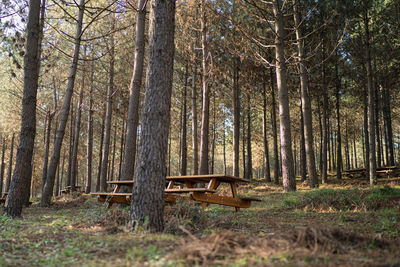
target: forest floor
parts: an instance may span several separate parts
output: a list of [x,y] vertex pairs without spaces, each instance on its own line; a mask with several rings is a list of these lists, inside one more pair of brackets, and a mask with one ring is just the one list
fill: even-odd
[[114,207],[110,209],[89,196],[70,196],[57,199],[51,208],[40,208],[35,200],[33,205],[23,211],[23,218],[14,220],[0,216],[0,266],[194,266],[377,266],[400,266],[400,179],[379,179],[378,187],[369,188],[367,180],[354,179],[330,182],[314,190],[308,189],[306,184],[298,183],[298,191],[293,193],[284,193],[280,187],[258,181],[246,186],[240,186],[239,191],[242,195],[261,197],[262,202],[253,203],[251,208],[236,213],[233,208],[212,205],[204,210],[197,206],[184,201],[165,208],[166,229],[164,234],[133,233],[129,231],[127,224],[130,207],[124,208]]

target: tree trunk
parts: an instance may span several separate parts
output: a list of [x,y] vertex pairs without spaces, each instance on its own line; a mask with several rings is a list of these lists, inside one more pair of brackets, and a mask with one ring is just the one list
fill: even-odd
[[137,139],[137,130],[139,118],[139,108],[140,90],[142,82],[144,65],[145,43],[146,6],[147,0],[138,0],[138,10],[136,20],[136,28],[135,51],[134,67],[129,90],[130,94],[128,111],[127,128],[125,151],[125,161],[122,168],[122,180],[133,180],[135,164]]
[[10,187],[12,178],[13,159],[14,153],[14,149],[15,133],[13,133],[11,141],[10,153],[9,158],[8,174],[7,175],[6,188],[5,192],[9,192]]
[[[110,46],[109,79],[107,91],[106,113],[105,124],[104,149],[103,150],[102,163],[100,183],[100,190],[106,193],[107,189],[107,180],[108,168],[110,149],[111,136],[112,120],[113,98],[114,84],[114,71],[115,53],[114,38],[114,34],[111,35]],[[112,32],[115,28],[115,19],[113,16],[111,24],[112,24],[111,28]]]
[[[266,183],[267,182],[271,182],[271,174],[270,170],[269,153],[268,139],[267,126],[267,106],[266,85],[266,81],[265,72],[264,70],[263,90],[263,136],[264,150],[264,154],[265,174],[264,174]],[[225,131],[225,126],[224,124],[223,131]],[[224,143],[225,141],[225,134],[224,136]]]
[[29,198],[29,192],[31,183],[32,171],[32,158],[36,128],[36,99],[37,93],[40,62],[40,25],[39,21],[40,17],[40,0],[29,0],[29,10],[27,26],[27,35],[26,50],[24,58],[24,84],[22,104],[22,114],[20,138],[16,158],[16,163],[12,181],[8,190],[8,195],[4,209],[4,215],[15,217],[20,217],[22,212],[22,208],[25,203],[26,198]]
[[87,137],[87,169],[86,178],[85,189],[85,193],[88,194],[91,192],[92,178],[92,169],[93,147],[93,99],[94,67],[94,61],[92,61],[91,70],[90,82],[89,95],[88,119],[87,126],[87,132],[88,130]]
[[[336,101],[337,121],[337,166],[336,171],[337,175],[337,179],[340,180],[342,179],[342,159],[341,140],[340,119],[340,97],[341,81],[339,77],[338,71],[338,67],[336,64],[335,68],[336,84]],[[346,141],[348,139],[346,134]]]
[[73,155],[73,151],[74,131],[74,126],[73,128],[74,122],[74,107],[73,109],[74,102],[73,95],[72,97],[70,110],[70,123],[69,128],[70,132],[69,139],[69,147],[68,162],[68,166],[67,177],[66,186],[71,186],[72,174]]
[[[376,125],[375,129],[376,133],[376,140],[377,156],[376,161],[377,159],[377,166],[379,169],[382,165],[383,159],[383,150],[381,150],[381,139],[380,135],[379,118],[379,94],[377,85],[376,76],[373,80],[374,102],[375,107],[374,112],[375,125]],[[375,66],[375,74],[376,72],[376,64]]]
[[327,183],[328,160],[328,138],[329,140],[328,131],[328,114],[327,112],[329,107],[328,106],[328,89],[326,83],[326,76],[325,65],[323,62],[322,70],[323,74],[322,72],[323,77],[322,79],[323,89],[322,87],[323,93],[323,117],[322,121],[323,133],[323,137],[322,158],[322,168],[321,173],[322,179],[322,183]]
[[4,178],[5,162],[5,157],[6,143],[5,145],[6,140],[7,139],[3,138],[2,152],[1,161],[0,178],[0,198],[2,198],[3,190]]
[[385,106],[384,104],[384,118],[386,122],[387,135],[388,139],[389,155],[389,163],[392,167],[393,166],[395,165],[394,152],[393,135],[392,124],[391,115],[391,111],[390,98],[391,100],[390,93],[390,88],[389,88],[386,83],[383,87],[383,93]]
[[47,126],[45,122],[45,126],[46,130],[45,139],[45,150],[43,163],[42,178],[42,190],[43,190],[46,180],[47,176],[48,160],[49,151],[50,147],[50,143],[51,127],[52,120],[55,113],[52,113],[51,115],[50,111],[47,111],[46,116],[46,118]]
[[122,172],[122,165],[124,161],[124,155],[125,137],[125,132],[126,134],[125,126],[125,122],[123,118],[121,133],[120,146],[120,156],[118,176],[118,180],[121,180]]
[[245,178],[249,179],[253,178],[252,171],[252,157],[251,138],[251,102],[250,94],[247,94],[248,98],[247,115],[247,138],[246,136],[247,144],[247,168],[246,166],[247,173],[245,176]]
[[112,159],[111,164],[111,168],[109,178],[110,181],[115,180],[115,160],[116,150],[117,132],[117,122],[115,122],[114,127],[113,144]]
[[275,44],[276,74],[279,99],[280,138],[281,142],[282,166],[282,172],[283,186],[286,191],[296,191],[296,182],[293,167],[293,160],[291,142],[292,144],[291,135],[290,118],[289,105],[288,92],[286,84],[286,66],[284,52],[284,41],[285,37],[284,33],[283,16],[281,9],[282,0],[274,0],[273,8],[275,19],[275,27],[276,31]]
[[181,116],[182,122],[181,143],[181,154],[180,156],[181,160],[181,164],[180,175],[187,175],[187,95],[188,77],[189,73],[188,72],[189,67],[188,62],[186,62],[185,71],[185,84],[183,89],[182,102],[183,103],[182,118]]
[[192,136],[193,158],[193,174],[196,175],[200,172],[198,172],[199,164],[199,159],[198,134],[198,130],[197,123],[198,125],[197,110],[197,96],[196,81],[197,67],[196,63],[193,64],[193,68],[192,91],[192,107],[191,105],[192,111]]
[[354,161],[354,168],[356,169],[358,168],[357,163],[357,156],[356,141],[356,136],[354,133],[353,138],[353,145]]
[[369,36],[369,27],[368,10],[366,10],[364,15],[365,35],[366,41],[365,46],[367,74],[368,101],[368,123],[369,137],[368,135],[369,143],[369,156],[367,153],[369,160],[369,179],[371,185],[375,185],[377,177],[376,170],[376,154],[375,131],[374,106],[375,102],[374,101],[375,91],[373,87],[372,80],[372,73],[370,53]]
[[271,119],[272,125],[273,143],[274,159],[273,170],[273,179],[275,184],[279,184],[279,178],[280,174],[279,169],[280,168],[279,163],[278,141],[277,129],[276,114],[276,107],[275,92],[274,85],[273,72],[272,68],[270,68],[271,96],[271,103],[272,101],[271,110]]
[[164,226],[163,214],[164,204],[164,197],[166,170],[166,158],[168,143],[168,134],[170,126],[170,117],[171,95],[173,76],[174,42],[174,29],[175,1],[153,0],[151,6],[149,34],[150,41],[149,45],[148,68],[146,80],[146,91],[142,119],[141,135],[137,165],[135,172],[135,181],[132,198],[130,220],[134,230],[135,228],[141,226],[145,227],[152,232],[159,232],[163,230]]
[[318,180],[315,163],[315,154],[313,146],[312,112],[311,107],[311,102],[309,94],[308,79],[307,71],[304,64],[304,51],[302,38],[302,34],[300,28],[300,16],[298,6],[299,1],[293,0],[294,4],[294,15],[296,34],[298,53],[298,62],[300,70],[301,98],[302,119],[305,122],[301,124],[304,125],[304,131],[302,131],[302,140],[301,151],[305,150],[305,155],[302,151],[303,162],[305,159],[307,166],[307,170],[309,175],[309,179],[310,187],[313,188],[318,186]]
[[233,116],[233,176],[239,177],[239,158],[240,136],[240,98],[239,75],[239,69],[240,59],[238,58],[233,60],[234,64],[233,71],[232,106],[233,112],[232,110]]
[[[304,121],[304,116],[302,110],[302,102],[300,102],[300,163],[299,165],[300,169],[301,181],[304,182],[307,178],[307,163],[306,156],[305,139],[305,135],[304,130],[305,132]],[[312,188],[315,187],[314,185]]]
[[60,154],[66,125],[68,118],[70,104],[73,92],[78,61],[80,46],[82,27],[85,5],[85,0],[81,0],[79,6],[79,10],[77,22],[77,26],[75,38],[74,51],[72,63],[70,69],[70,74],[68,78],[68,82],[63,104],[62,111],[57,132],[56,140],[54,144],[53,153],[50,162],[47,175],[46,184],[42,196],[40,206],[50,206],[51,200],[55,179],[56,169],[58,165],[60,158]]
[[208,81],[209,77],[207,60],[208,56],[207,31],[207,23],[206,19],[205,0],[201,0],[201,27],[202,39],[201,37],[202,45],[202,84],[203,88],[202,92],[203,96],[202,109],[201,132],[200,149],[200,167],[199,174],[208,174],[209,172],[208,166],[209,162],[208,152],[209,152],[208,146],[209,144],[209,86]]
[[71,178],[71,191],[74,192],[76,191],[77,180],[78,170],[77,157],[78,159],[79,138],[80,134],[81,118],[82,108],[81,110],[83,100],[84,80],[85,73],[83,71],[82,76],[82,82],[79,95],[79,100],[76,112],[75,129],[73,147],[72,159]]
[[211,166],[210,173],[213,174],[214,174],[215,162],[215,157],[216,137],[216,98],[216,90],[214,90],[213,93],[213,120],[212,124],[213,124],[212,136],[212,140],[211,157]]
[[63,183],[64,175],[65,159],[65,149],[64,149],[62,162],[61,173],[60,184],[60,188],[62,187]]
[[96,190],[97,192],[100,191],[101,177],[102,162],[103,152],[104,132],[105,128],[105,121],[106,111],[104,111],[104,113],[102,117],[101,130],[100,142],[99,147],[99,156],[98,167],[98,171],[96,183]]
[[245,120],[247,109],[246,111],[243,107],[242,122],[242,154],[243,172],[243,176],[244,178],[247,174],[246,169],[246,137],[245,124]]

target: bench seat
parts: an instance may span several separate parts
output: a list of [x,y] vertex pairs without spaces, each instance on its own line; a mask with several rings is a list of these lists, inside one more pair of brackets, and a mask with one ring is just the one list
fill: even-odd
[[174,189],[165,189],[165,193],[190,193],[194,192],[207,193],[214,193],[217,191],[205,188],[185,188],[181,189],[177,188],[172,188]]

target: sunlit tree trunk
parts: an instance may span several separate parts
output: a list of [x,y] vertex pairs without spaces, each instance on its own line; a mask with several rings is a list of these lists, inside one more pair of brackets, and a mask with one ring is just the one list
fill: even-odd
[[147,0],[138,0],[138,9],[136,19],[136,28],[135,51],[134,67],[131,81],[129,89],[130,93],[128,112],[126,141],[124,154],[125,156],[125,160],[122,169],[122,180],[133,180],[135,164],[137,140],[137,130],[139,118],[139,108],[140,90],[142,83],[144,65],[145,43],[146,8]]
[[232,96],[233,130],[233,176],[238,177],[239,175],[239,157],[240,135],[240,99],[239,76],[239,69],[240,59],[236,57],[233,61],[233,79]]
[[75,129],[73,147],[72,159],[71,178],[71,190],[72,192],[76,191],[77,180],[78,170],[78,156],[79,140],[80,134],[81,120],[82,108],[81,110],[83,100],[84,80],[84,71],[83,73],[82,82],[79,95],[79,100],[76,112]]
[[42,196],[40,206],[49,206],[51,202],[51,199],[54,186],[56,170],[59,161],[63,138],[64,137],[66,124],[68,119],[69,109],[73,92],[78,61],[79,55],[81,38],[82,26],[83,19],[85,6],[85,0],[81,0],[79,6],[79,11],[78,15],[76,31],[74,47],[74,52],[69,74],[66,92],[65,95],[57,132],[56,139],[54,144],[53,151],[48,170],[46,182]]
[[197,66],[195,62],[193,65],[192,92],[191,94],[192,98],[192,102],[191,106],[192,110],[192,136],[193,158],[193,173],[194,175],[198,174],[199,162],[199,154],[198,149],[199,151],[198,142],[198,128],[197,123],[198,125],[197,108],[197,93],[196,82]]
[[[266,81],[265,72],[264,70],[263,90],[263,135],[264,151],[264,155],[265,173],[264,174],[266,183],[267,182],[271,182],[271,174],[270,170],[269,151],[268,138],[267,125],[267,106],[266,85]],[[224,130],[225,128],[225,124],[223,128]],[[224,142],[225,140],[225,135],[224,137]]]
[[275,184],[279,184],[279,179],[280,173],[279,168],[279,160],[278,139],[277,129],[276,114],[276,109],[275,90],[274,86],[273,71],[271,67],[270,70],[270,76],[271,98],[271,120],[272,124],[273,146],[274,159],[273,168],[273,179]]
[[87,158],[86,163],[87,171],[86,175],[85,192],[87,194],[91,192],[92,178],[92,169],[93,147],[93,94],[94,72],[94,61],[92,61],[91,70],[90,82],[89,95],[88,113],[87,132]]
[[281,151],[282,161],[282,172],[283,186],[286,191],[296,191],[296,184],[293,166],[293,157],[291,143],[292,145],[291,134],[289,104],[288,92],[286,84],[286,66],[284,52],[284,40],[285,38],[284,33],[283,16],[281,8],[282,4],[282,0],[274,0],[273,4],[273,8],[275,19],[275,31],[276,29],[275,46],[276,72],[278,93],[279,97],[279,108],[280,130]]
[[245,176],[245,178],[249,179],[253,178],[252,171],[253,167],[252,166],[252,157],[251,138],[251,102],[250,94],[247,94],[248,98],[247,109],[247,134],[246,138],[247,144],[247,154],[246,167],[247,173]]
[[188,62],[186,62],[185,71],[185,79],[184,77],[185,82],[183,90],[182,99],[182,105],[183,103],[182,112],[182,116],[181,118],[182,122],[181,143],[181,154],[180,156],[181,160],[181,164],[180,175],[187,175],[187,90],[189,74],[188,71],[189,71],[189,67]]
[[[337,123],[337,166],[336,171],[337,175],[337,179],[341,180],[342,178],[342,155],[341,144],[342,146],[341,139],[340,118],[340,95],[341,83],[338,72],[338,68],[336,64],[335,68],[336,84],[336,103]],[[346,134],[346,142],[348,142],[348,139]]]

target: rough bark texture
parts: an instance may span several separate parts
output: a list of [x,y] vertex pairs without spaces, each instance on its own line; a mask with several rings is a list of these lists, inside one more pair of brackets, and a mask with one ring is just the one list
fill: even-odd
[[4,163],[5,155],[6,146],[5,144],[6,140],[7,139],[3,138],[2,152],[1,159],[0,180],[0,198],[2,198],[3,190],[4,178],[5,162]]
[[232,98],[233,120],[233,176],[238,177],[239,175],[239,157],[240,135],[240,100],[239,95],[240,97],[239,76],[239,65],[240,61],[238,58],[233,60],[234,61],[233,74],[233,79]]
[[186,63],[185,72],[185,84],[183,89],[182,98],[183,107],[182,108],[182,122],[181,143],[181,156],[180,154],[181,162],[180,175],[186,175],[187,173],[187,93],[188,77],[189,73],[188,72],[188,67],[189,69],[188,63]]
[[286,84],[286,68],[284,52],[284,32],[283,17],[281,9],[282,1],[280,0],[274,0],[273,8],[275,19],[275,27],[276,31],[275,44],[276,74],[279,99],[279,109],[281,150],[282,162],[282,172],[283,186],[286,191],[296,191],[296,184],[293,166],[293,157],[291,143],[292,145],[291,134],[289,104],[288,92]]
[[[114,37],[112,33],[110,43],[110,50],[109,73],[109,78],[107,90],[106,114],[105,121],[105,125],[104,146],[103,151],[101,171],[100,184],[100,190],[106,193],[107,189],[107,184],[109,160],[110,148],[111,137],[112,119],[113,101],[114,81],[114,68],[115,54]],[[112,22],[111,21],[112,27],[112,32],[115,27],[115,18],[111,18]]]
[[196,81],[197,67],[196,63],[193,64],[193,68],[192,91],[192,107],[191,105],[192,111],[192,136],[193,158],[193,173],[194,175],[198,174],[199,162],[199,155],[198,134],[198,128],[197,123],[198,125],[197,110],[197,96]]
[[[267,123],[267,106],[266,85],[266,76],[265,78],[264,76],[263,87],[263,133],[264,149],[264,153],[265,163],[264,161],[265,167],[265,174],[264,174],[266,182],[271,182],[270,162],[269,161],[269,152]],[[224,143],[225,141],[225,135],[224,137]],[[265,76],[265,72],[264,75]]]
[[318,187],[318,180],[315,163],[315,154],[313,146],[313,132],[311,102],[309,92],[307,71],[303,61],[304,61],[304,47],[300,25],[300,17],[298,5],[299,1],[293,0],[294,4],[294,17],[296,33],[297,44],[298,52],[298,61],[300,73],[301,95],[301,102],[302,116],[304,123],[304,130],[302,134],[304,136],[305,158],[307,166],[307,171],[309,175],[309,183],[311,188]]
[[13,133],[11,141],[11,144],[9,158],[9,164],[8,168],[7,179],[6,183],[5,192],[9,192],[10,184],[11,186],[12,175],[13,161],[14,151],[15,133]]
[[15,217],[20,217],[22,212],[22,208],[25,203],[26,195],[29,197],[29,192],[31,183],[32,169],[32,158],[36,128],[36,99],[37,93],[40,62],[40,22],[40,0],[29,0],[29,14],[28,14],[26,51],[24,58],[24,83],[22,105],[22,116],[20,138],[18,147],[14,172],[4,209],[4,215]]
[[[71,176],[71,191],[73,192],[76,190],[78,170],[78,165],[77,160],[78,156],[79,140],[80,135],[81,117],[82,110],[81,109],[83,98],[83,94],[84,84],[83,80],[82,83],[80,90],[78,106],[77,107],[76,112],[75,129],[73,146]],[[83,76],[82,81],[83,79],[84,81],[84,73]]]
[[99,160],[97,177],[96,182],[96,190],[97,192],[100,191],[101,177],[102,162],[103,150],[104,134],[105,124],[105,120],[106,112],[104,112],[102,119],[101,127],[101,132],[99,148]]
[[165,183],[166,171],[166,158],[168,143],[168,135],[170,124],[170,117],[171,95],[173,75],[174,44],[175,10],[175,0],[151,0],[152,6],[150,16],[149,38],[150,38],[149,46],[148,67],[146,81],[146,91],[143,110],[142,121],[142,128],[137,165],[135,172],[135,182],[133,192],[130,219],[134,228],[142,226],[153,232],[158,232],[163,230],[164,224],[163,216]]
[[273,179],[275,184],[279,184],[279,172],[280,174],[279,167],[280,169],[279,162],[278,141],[277,127],[276,116],[276,108],[275,91],[274,86],[273,71],[271,67],[270,70],[270,74],[271,82],[270,80],[271,92],[271,103],[272,101],[271,108],[271,120],[272,124],[273,142],[274,159],[273,170]]
[[[337,166],[336,170],[337,174],[337,179],[342,179],[342,158],[341,141],[340,112],[340,93],[341,83],[338,72],[338,68],[336,64],[335,70],[336,76],[336,102],[337,122]],[[346,134],[346,138],[347,140],[347,136]]]
[[323,82],[322,86],[323,94],[323,105],[322,120],[323,136],[322,157],[321,175],[322,179],[322,183],[327,183],[328,159],[328,138],[329,140],[328,133],[328,111],[327,113],[328,107],[328,89],[326,83],[326,81],[325,64],[323,62]]
[[250,100],[251,102],[250,94],[248,94],[247,113],[247,134],[246,138],[247,144],[247,151],[246,170],[247,174],[246,172],[245,178],[250,179],[252,178],[252,158],[251,139],[251,105]]
[[377,177],[376,170],[376,152],[375,127],[374,110],[375,112],[374,104],[375,106],[374,98],[375,94],[372,82],[372,73],[370,52],[369,35],[369,22],[367,10],[364,15],[365,37],[366,40],[365,45],[367,76],[368,100],[368,126],[369,136],[368,134],[369,142],[369,156],[367,153],[369,160],[369,179],[371,185],[375,185]]
[[201,27],[202,39],[201,37],[202,45],[202,92],[203,96],[202,109],[201,130],[200,143],[200,167],[199,174],[209,174],[209,158],[208,154],[209,150],[208,145],[209,147],[209,86],[208,81],[209,77],[207,60],[208,56],[207,31],[207,26],[205,4],[205,0],[201,0]]
[[137,140],[137,129],[139,118],[139,108],[140,90],[142,82],[144,64],[145,42],[146,7],[147,0],[140,0],[138,3],[138,10],[136,20],[135,58],[134,67],[129,90],[130,94],[128,111],[127,128],[125,147],[125,160],[122,169],[122,180],[132,180],[134,175]]
[[42,191],[45,184],[47,176],[48,160],[49,151],[50,147],[50,143],[51,127],[52,120],[55,113],[50,113],[50,111],[48,111],[46,115],[46,118],[47,126],[45,125],[46,130],[45,139],[45,150],[43,162],[42,179]]
[[81,37],[83,16],[84,16],[85,0],[81,0],[79,5],[79,9],[75,39],[73,59],[70,68],[70,73],[68,78],[67,87],[65,94],[62,110],[57,131],[56,139],[54,144],[53,151],[50,162],[47,175],[46,183],[43,192],[40,204],[42,206],[49,206],[51,202],[51,199],[54,186],[56,170],[60,159],[60,155],[63,139],[68,118],[70,105],[74,87],[76,73],[80,48]]
[[85,193],[88,193],[87,194],[91,192],[92,178],[92,168],[93,146],[93,93],[94,71],[94,61],[92,62],[91,71],[90,83],[89,94],[88,117],[87,128],[88,133],[87,134],[87,170],[85,188]]

